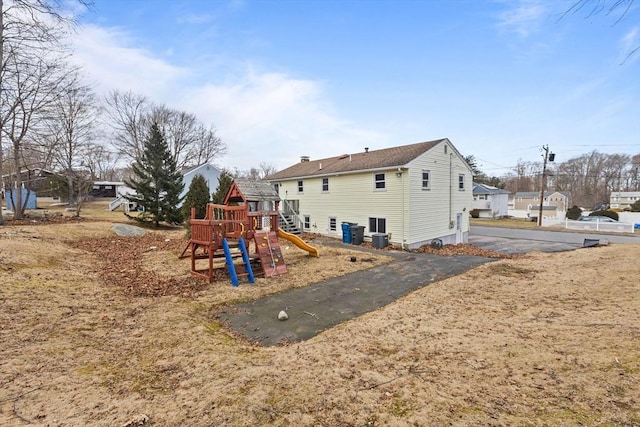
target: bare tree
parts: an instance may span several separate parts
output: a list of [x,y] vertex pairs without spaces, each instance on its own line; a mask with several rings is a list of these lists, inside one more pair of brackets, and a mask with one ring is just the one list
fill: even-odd
[[117,90],[112,90],[106,98],[107,112],[110,126],[113,128],[115,145],[122,156],[134,160],[140,158],[144,150],[143,146],[146,135],[150,127],[146,125],[146,117],[151,107],[150,103],[144,96],[130,92],[123,93]]
[[112,151],[105,147],[105,144],[97,143],[90,143],[82,154],[82,164],[87,168],[92,179],[112,181],[122,180],[119,175],[117,166],[120,159],[118,153]]
[[[569,15],[578,14],[582,13],[586,18],[591,18],[597,15],[604,15],[610,17],[614,20],[612,26],[616,25],[626,18],[636,0],[612,0],[608,2],[607,0],[575,0],[568,9],[561,14],[558,20],[562,20]],[[626,62],[633,55],[640,51],[640,45],[637,45],[628,51],[622,63]]]
[[272,165],[265,162],[261,162],[257,167],[253,167],[248,170],[244,171],[235,170],[234,176],[238,178],[256,180],[260,180],[269,175],[277,172],[277,169]]
[[23,158],[23,148],[26,141],[38,139],[36,135],[43,131],[41,127],[48,109],[61,91],[65,91],[66,62],[64,57],[56,54],[48,55],[44,54],[38,59],[27,58],[12,47],[7,53],[3,79],[4,87],[0,94],[3,110],[1,114],[2,133],[11,143],[13,155],[13,166],[15,173],[15,181],[16,197],[14,201],[14,215],[16,219],[23,218],[23,209],[21,171],[24,165]]
[[540,185],[539,178],[542,173],[542,164],[539,162],[525,162],[520,159],[514,169],[514,173],[506,175],[504,181],[505,189],[513,193],[518,192],[530,192],[538,190]]
[[[3,138],[8,137],[13,147],[13,160],[17,181],[20,181],[20,159],[25,138],[36,121],[35,111],[28,111],[33,108],[40,109],[59,76],[56,70],[60,68],[60,56],[54,54],[64,51],[64,47],[60,42],[65,31],[71,28],[72,22],[60,12],[65,2],[61,0],[0,0],[0,176],[3,176],[4,154]],[[22,217],[21,185],[17,189],[16,217]],[[89,0],[74,0],[83,5],[90,6]],[[0,225],[4,222],[0,208]]]
[[216,134],[214,128],[203,125],[196,116],[190,113],[170,108],[164,105],[156,105],[148,101],[146,97],[130,92],[122,93],[116,90],[110,93],[106,99],[109,121],[115,133],[114,138],[118,150],[123,156],[132,160],[139,158],[142,152],[143,142],[152,123],[156,123],[163,134],[168,144],[173,158],[179,168],[199,165],[210,161],[226,152],[226,146]]
[[48,126],[48,136],[55,147],[54,154],[54,164],[65,178],[68,202],[76,205],[76,215],[80,214],[81,201],[87,190],[87,182],[91,182],[92,177],[87,174],[83,160],[90,154],[91,144],[96,134],[95,118],[98,110],[95,95],[89,87],[81,83],[78,73],[70,76],[67,90],[57,96],[49,111]]

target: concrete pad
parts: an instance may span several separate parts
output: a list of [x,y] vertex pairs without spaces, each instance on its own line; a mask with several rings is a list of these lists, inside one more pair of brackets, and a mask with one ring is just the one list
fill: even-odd
[[147,230],[143,229],[143,228],[126,224],[114,224],[110,230],[119,236],[128,236],[126,237],[141,236],[147,234]]

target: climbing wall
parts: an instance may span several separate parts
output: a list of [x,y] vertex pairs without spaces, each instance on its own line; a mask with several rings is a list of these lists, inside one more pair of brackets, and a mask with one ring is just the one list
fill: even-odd
[[258,254],[266,278],[283,274],[287,272],[286,264],[282,255],[282,251],[280,246],[279,239],[276,232],[271,231],[267,232],[255,232],[256,253]]

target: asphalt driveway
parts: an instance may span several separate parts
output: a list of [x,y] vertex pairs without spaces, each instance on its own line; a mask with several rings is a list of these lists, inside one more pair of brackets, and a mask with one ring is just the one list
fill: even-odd
[[[392,263],[320,282],[303,288],[294,289],[246,303],[226,307],[217,315],[229,328],[253,342],[265,346],[279,345],[306,340],[338,324],[379,308],[415,290],[448,277],[460,274],[476,266],[496,260],[490,258],[471,256],[446,257],[426,254],[388,251],[384,253],[395,258]],[[584,239],[597,239],[604,243],[622,238],[622,242],[640,242],[640,238],[597,234],[567,233],[552,231],[511,229],[473,226],[468,243],[502,253],[518,254],[536,251],[549,252],[567,251],[583,247]],[[331,239],[323,240],[323,244],[342,245],[362,251],[363,255],[374,250],[345,244]],[[278,320],[278,313],[284,309],[290,317],[285,321]]]
[[[415,290],[448,277],[460,274],[478,265],[496,260],[488,258],[472,256],[443,257],[435,255],[388,251],[384,253],[397,259],[391,263],[327,280],[302,288],[294,289],[246,303],[226,307],[218,314],[218,318],[234,331],[244,336],[252,342],[265,346],[279,345],[306,340],[329,328],[383,306]],[[289,317],[286,321],[277,320],[280,310],[285,310]],[[350,248],[363,249],[363,256],[368,250],[349,245]]]

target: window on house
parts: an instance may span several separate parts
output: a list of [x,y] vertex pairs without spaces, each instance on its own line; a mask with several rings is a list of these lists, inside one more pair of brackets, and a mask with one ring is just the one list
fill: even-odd
[[300,179],[297,183],[298,188],[298,192],[301,193],[303,193],[303,181],[301,180]]
[[329,190],[329,178],[327,177],[322,179],[322,192],[328,192]]
[[446,145],[444,145],[444,153],[447,154],[448,154],[448,146]]
[[303,220],[304,218],[304,225],[303,225],[305,230],[307,230],[311,228],[310,221],[310,215],[304,215]]
[[386,187],[385,176],[384,172],[379,174],[375,174],[374,181],[375,179],[375,189],[385,189]]
[[372,233],[386,233],[386,218],[369,217],[369,232]]
[[279,193],[279,185],[280,187],[279,183],[275,183],[274,182],[273,187],[276,193]]
[[336,217],[329,217],[329,230],[332,231],[336,231],[337,229],[337,221]]
[[465,187],[465,175],[463,174],[459,174],[459,181],[458,186],[460,191],[464,191]]
[[430,188],[430,171],[428,170],[423,170],[422,173],[422,189],[425,190],[429,190]]

